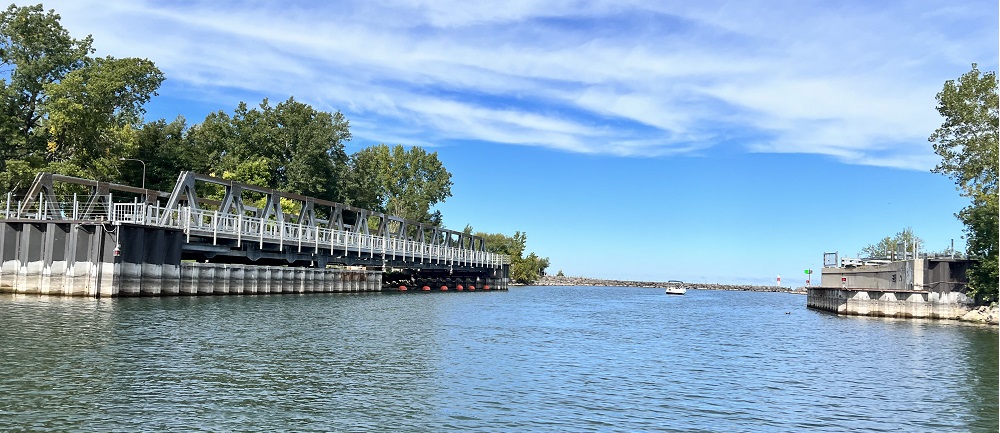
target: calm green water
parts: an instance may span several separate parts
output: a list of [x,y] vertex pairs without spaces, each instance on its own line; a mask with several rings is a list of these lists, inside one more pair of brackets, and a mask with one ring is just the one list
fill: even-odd
[[943,322],[844,318],[806,310],[804,295],[689,290],[688,295],[671,297],[657,289],[525,287],[503,292],[340,295],[336,294],[119,299],[105,300],[0,296],[0,431],[712,431],[845,431],[984,432],[998,429],[998,332],[994,329]]

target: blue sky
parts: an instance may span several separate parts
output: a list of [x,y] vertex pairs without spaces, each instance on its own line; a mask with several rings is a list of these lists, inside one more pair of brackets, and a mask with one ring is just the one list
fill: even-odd
[[255,105],[267,96],[274,104],[292,96],[323,111],[342,111],[352,124],[348,153],[376,143],[418,145],[436,151],[454,177],[453,197],[439,206],[449,227],[508,233],[527,231],[528,249],[551,259],[551,273],[608,278],[766,284],[780,274],[784,285],[804,285],[804,268],[819,269],[826,250],[853,256],[866,245],[910,226],[930,250],[944,250],[952,239],[963,249],[962,226],[952,215],[966,204],[946,177],[928,172],[938,161],[927,138],[941,122],[934,97],[945,81],[967,72],[975,61],[984,72],[998,69],[997,1],[655,1],[508,1],[495,3],[456,1],[96,1],[64,0],[43,3],[63,16],[62,24],[76,37],[93,34],[98,55],[149,57],[168,78],[148,107],[147,120],[184,116],[191,125],[217,109],[231,112],[241,100]]

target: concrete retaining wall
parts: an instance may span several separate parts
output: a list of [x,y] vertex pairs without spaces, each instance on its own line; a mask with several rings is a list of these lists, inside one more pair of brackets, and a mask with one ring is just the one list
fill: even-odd
[[839,314],[865,316],[909,318],[960,318],[973,308],[972,302],[961,293],[951,293],[944,297],[932,292],[920,291],[865,289],[851,289],[824,287],[808,288],[807,307]]
[[113,260],[115,244],[111,234],[101,224],[92,224],[41,222],[17,222],[1,221],[0,226],[0,292],[29,293],[75,296],[96,296],[100,293],[111,294],[114,290],[112,277],[115,271]]
[[119,296],[175,295],[275,294],[284,293],[329,293],[374,292],[381,291],[381,272],[367,270],[306,268],[185,262],[180,265],[180,275],[176,285],[178,291],[169,293],[150,291],[119,293]]

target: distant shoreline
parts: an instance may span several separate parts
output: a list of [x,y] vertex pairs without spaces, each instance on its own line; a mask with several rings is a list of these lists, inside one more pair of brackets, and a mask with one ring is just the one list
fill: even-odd
[[[582,277],[575,277],[543,276],[531,285],[538,286],[579,286],[612,287],[659,288],[664,288],[668,286],[668,282],[639,281],[598,279]],[[744,285],[707,283],[684,283],[686,287],[694,289],[742,291],[769,292],[775,292],[803,294],[807,292],[804,287],[796,288],[777,286]]]

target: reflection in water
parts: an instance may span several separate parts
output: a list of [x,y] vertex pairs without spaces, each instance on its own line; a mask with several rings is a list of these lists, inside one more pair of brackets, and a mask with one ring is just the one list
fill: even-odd
[[220,431],[539,431],[563,430],[622,431],[995,431],[997,423],[997,331],[942,322],[846,318],[806,310],[803,297],[784,294],[693,291],[682,297],[667,297],[657,290],[602,288],[515,288],[503,293],[361,294],[140,298],[106,300],[0,295],[0,431],[135,430]]
[[966,346],[961,352],[962,356],[955,360],[954,364],[944,367],[965,370],[965,386],[961,395],[973,417],[967,421],[971,431],[998,431],[998,410],[1000,410],[1000,395],[998,395],[998,383],[1000,383],[1000,366],[998,366],[998,352],[1000,352],[1000,340],[995,330],[976,329],[958,334],[966,340]]

